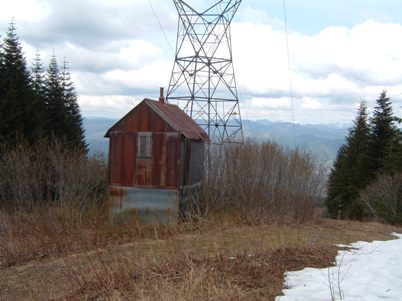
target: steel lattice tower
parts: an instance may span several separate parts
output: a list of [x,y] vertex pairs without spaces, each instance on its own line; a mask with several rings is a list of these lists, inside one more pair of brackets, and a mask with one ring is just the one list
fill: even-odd
[[167,102],[177,104],[207,132],[212,143],[221,144],[239,142],[243,142],[243,135],[238,94],[233,65],[230,24],[242,0],[229,0],[213,1],[214,4],[201,13],[182,0],[173,0],[179,15],[179,20],[177,37],[175,61],[167,93]]

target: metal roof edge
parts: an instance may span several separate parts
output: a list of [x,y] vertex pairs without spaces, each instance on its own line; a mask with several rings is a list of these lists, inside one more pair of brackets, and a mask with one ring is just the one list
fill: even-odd
[[[144,102],[152,108],[159,116],[171,126],[178,132],[183,135],[184,135],[182,131],[177,127],[177,125],[172,122],[169,117],[165,114],[153,103],[157,101],[155,101],[151,99],[144,99]],[[180,110],[181,109],[177,106],[172,104],[168,104],[164,103],[164,104],[176,107]]]
[[148,99],[146,98],[145,98],[137,105],[127,113],[120,119],[111,127],[108,129],[104,136],[105,138],[109,138],[110,137],[110,133],[114,130],[114,128],[118,126],[132,113],[141,105],[141,103],[145,102]]
[[[194,139],[193,137],[187,135],[161,110],[156,104],[157,101],[148,98],[144,98],[139,104],[132,109],[113,125],[113,126],[108,129],[104,136],[106,138],[110,138],[110,135],[114,130],[117,127],[123,122],[144,103],[147,105],[166,122],[174,129],[180,134],[184,136],[189,139],[196,140],[200,140],[204,141],[204,139],[202,138],[198,139]],[[194,124],[198,126],[198,124],[190,117],[176,105],[167,103],[162,103],[165,105],[170,106],[176,108],[183,114],[185,114]],[[205,140],[205,141],[209,141],[209,137]]]

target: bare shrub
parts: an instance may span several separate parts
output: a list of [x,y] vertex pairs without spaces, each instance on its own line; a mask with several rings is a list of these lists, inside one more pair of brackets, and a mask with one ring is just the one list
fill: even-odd
[[365,205],[369,215],[383,222],[394,224],[402,224],[402,173],[392,175],[380,175],[377,180],[361,192],[360,197],[360,201]]
[[104,158],[87,158],[85,154],[78,150],[73,150],[56,141],[49,143],[40,140],[34,147],[24,143],[10,148],[1,144],[0,149],[0,265],[11,265],[36,258],[47,257],[64,253],[70,251],[89,248],[107,244],[109,239],[105,206],[106,202],[106,166]]
[[92,158],[87,158],[85,154],[78,150],[74,150],[57,141],[50,143],[40,141],[34,146],[22,143],[12,149],[2,145],[0,155],[0,168],[1,172],[0,183],[0,207],[4,206],[31,211],[34,205],[47,203],[74,204],[82,211],[105,199],[106,193],[106,166],[105,161],[102,157]]
[[289,150],[273,143],[260,143],[249,141],[244,144],[234,145],[226,149],[220,155],[212,154],[212,159],[207,169],[207,175],[201,193],[201,197],[196,211],[202,215],[207,215],[211,212],[215,213],[228,211],[238,213],[243,220],[250,224],[269,222],[287,222],[304,223],[314,218],[316,205],[323,196],[325,178],[323,166],[318,163],[310,154],[301,152],[297,150]]

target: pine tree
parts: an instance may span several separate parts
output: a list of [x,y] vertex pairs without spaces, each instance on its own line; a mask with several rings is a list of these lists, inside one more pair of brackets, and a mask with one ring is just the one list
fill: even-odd
[[348,183],[348,179],[346,178],[347,172],[347,161],[346,163],[348,149],[346,145],[342,145],[339,149],[335,160],[334,165],[329,176],[326,203],[328,213],[331,218],[344,218],[344,209],[347,205],[347,200],[346,196],[345,189]]
[[377,174],[384,173],[393,173],[397,171],[402,171],[402,153],[401,132],[397,125],[401,120],[394,115],[393,112],[391,99],[386,95],[386,91],[384,90],[376,101],[377,103],[371,120],[371,135],[372,137],[370,146],[371,172],[371,176],[374,180]]
[[45,84],[45,69],[41,60],[39,51],[37,50],[34,61],[31,67],[31,87],[33,91],[33,98],[37,104],[40,112],[39,119],[39,126],[43,135],[46,131],[46,120],[49,118],[46,114]]
[[367,107],[365,103],[361,103],[356,117],[346,139],[346,143],[340,148],[333,168],[330,175],[329,182],[327,202],[328,211],[332,217],[348,218],[361,219],[363,215],[363,208],[358,199],[359,193],[369,182],[369,162],[370,158],[369,154],[370,134],[368,123]]
[[41,60],[39,51],[37,50],[34,61],[31,67],[31,76],[32,88],[36,95],[44,98],[45,92],[45,69]]
[[67,135],[67,139],[73,147],[77,147],[82,150],[87,151],[87,145],[85,141],[85,137],[84,133],[82,117],[80,111],[77,100],[77,95],[74,87],[66,60],[64,60],[61,71],[61,78],[63,94],[63,101],[67,109],[67,129],[66,127]]
[[14,143],[19,138],[23,138],[32,141],[37,132],[37,116],[38,110],[35,103],[31,99],[32,95],[32,91],[30,87],[30,76],[18,37],[16,33],[16,28],[14,22],[11,22],[5,37],[3,38],[2,53],[2,61],[0,66],[1,80],[0,117],[0,135],[10,143]]
[[45,94],[46,116],[47,116],[46,125],[47,135],[62,141],[65,140],[65,129],[67,112],[67,108],[63,101],[63,92],[62,81],[59,67],[57,61],[56,56],[53,54],[50,60],[45,79]]
[[5,94],[4,83],[5,78],[4,74],[3,65],[3,58],[4,56],[3,51],[3,47],[2,38],[0,35],[0,100],[2,96],[3,95]]
[[6,116],[3,116],[6,109],[6,103],[4,97],[6,92],[5,87],[5,77],[3,65],[3,59],[4,55],[3,54],[3,45],[2,40],[0,35],[0,143],[3,138],[4,140],[3,133],[5,130],[6,124],[6,120],[3,118]]

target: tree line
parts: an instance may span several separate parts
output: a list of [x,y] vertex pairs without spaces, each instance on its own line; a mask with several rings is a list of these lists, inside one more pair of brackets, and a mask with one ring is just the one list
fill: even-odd
[[38,51],[32,64],[28,67],[23,53],[14,22],[11,22],[7,32],[0,40],[0,140],[8,145],[16,145],[22,141],[34,144],[36,140],[47,141],[57,140],[72,148],[77,148],[86,152],[87,148],[84,135],[83,122],[77,100],[77,94],[70,75],[68,63],[64,60],[60,67],[55,55],[53,54],[45,70]]
[[[402,133],[398,125],[402,120],[394,115],[391,99],[387,95],[386,91],[383,91],[377,100],[372,116],[369,117],[367,106],[363,101],[360,105],[356,117],[346,139],[345,144],[340,147],[330,175],[326,203],[329,215],[333,218],[350,219],[356,219],[360,220],[373,215],[381,220],[393,223],[402,223]],[[389,187],[385,189],[384,181],[390,183]]]

